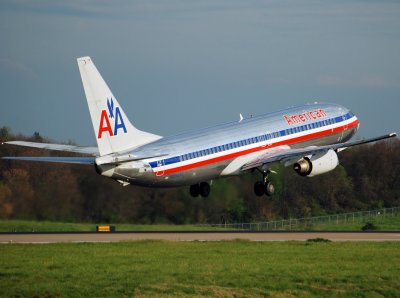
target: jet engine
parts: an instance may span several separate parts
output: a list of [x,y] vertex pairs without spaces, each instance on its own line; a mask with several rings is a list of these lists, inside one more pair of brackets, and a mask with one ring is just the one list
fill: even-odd
[[306,176],[310,177],[318,175],[334,170],[339,163],[338,156],[334,150],[330,149],[329,151],[320,153],[313,156],[311,158],[305,157],[294,163],[293,168],[300,176]]

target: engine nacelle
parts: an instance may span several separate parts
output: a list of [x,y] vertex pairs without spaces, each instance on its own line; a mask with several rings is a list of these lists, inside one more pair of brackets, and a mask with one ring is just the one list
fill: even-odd
[[306,176],[310,177],[322,174],[331,171],[335,169],[339,163],[338,157],[335,151],[331,149],[325,153],[316,154],[310,158],[305,157],[298,161],[293,165],[293,169],[301,176]]

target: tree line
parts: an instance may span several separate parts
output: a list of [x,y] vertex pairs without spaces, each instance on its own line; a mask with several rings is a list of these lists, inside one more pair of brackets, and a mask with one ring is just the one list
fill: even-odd
[[[400,190],[400,141],[396,138],[370,145],[356,146],[339,153],[340,165],[332,172],[311,178],[298,176],[291,168],[278,167],[271,178],[277,190],[273,197],[256,197],[253,193],[253,183],[261,178],[257,171],[236,177],[212,181],[212,191],[208,198],[191,198],[187,187],[167,189],[156,189],[133,186],[124,187],[114,181],[97,175],[93,166],[0,160],[0,219],[22,219],[87,222],[176,223],[212,223],[262,221],[283,218],[294,218],[395,206],[399,206]],[[49,156],[66,155],[66,153],[7,145],[1,145],[0,156]],[[37,142],[51,142],[36,132],[32,136],[14,135],[8,127],[1,127],[0,132],[0,143],[12,140],[21,140]]]

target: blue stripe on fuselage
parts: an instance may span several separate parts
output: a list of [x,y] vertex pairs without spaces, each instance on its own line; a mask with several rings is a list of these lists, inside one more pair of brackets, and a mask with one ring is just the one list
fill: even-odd
[[[269,140],[288,135],[291,135],[300,132],[311,130],[317,128],[342,122],[352,118],[354,116],[352,112],[348,112],[347,114],[333,118],[326,119],[319,121],[297,126],[295,126],[282,130],[274,132],[269,133],[264,135],[241,140],[229,143],[229,144],[220,145],[210,148],[206,149],[183,154],[162,160],[154,161],[149,163],[152,168],[157,167],[161,165],[168,165],[177,163],[188,160],[206,156],[214,154],[220,152],[238,148],[248,145],[257,143]],[[188,158],[186,159],[186,155]]]

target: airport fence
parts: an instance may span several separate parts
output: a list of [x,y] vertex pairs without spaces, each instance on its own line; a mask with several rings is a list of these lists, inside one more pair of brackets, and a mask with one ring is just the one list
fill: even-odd
[[400,207],[395,207],[391,208],[385,208],[367,211],[363,211],[331,215],[290,219],[272,221],[248,223],[230,223],[216,224],[200,225],[204,227],[211,227],[225,230],[263,231],[294,230],[300,230],[311,229],[320,225],[336,225],[352,223],[361,223],[373,219],[375,220],[391,216],[396,216],[400,215]]

